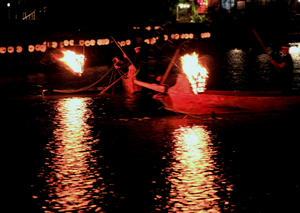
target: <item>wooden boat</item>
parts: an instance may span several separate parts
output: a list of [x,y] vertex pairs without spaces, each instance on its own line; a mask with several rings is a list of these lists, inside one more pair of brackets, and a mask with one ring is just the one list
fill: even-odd
[[262,112],[285,111],[300,109],[300,94],[294,95],[282,95],[280,91],[207,91],[197,94],[192,91],[191,85],[187,77],[181,74],[177,74],[177,79],[175,85],[169,88],[164,87],[164,83],[167,79],[177,56],[178,56],[181,46],[188,41],[184,41],[176,50],[162,79],[159,84],[152,84],[136,80],[134,80],[134,83],[152,90],[160,92],[152,97],[163,103],[165,109],[171,111],[179,113],[194,115],[212,114],[216,113],[220,114],[235,113],[243,113],[247,112],[253,113]]
[[152,97],[158,100],[163,104],[165,109],[174,112],[193,115],[199,115],[216,113],[220,114],[237,113],[258,113],[263,112],[286,111],[300,109],[300,95],[292,95],[286,96],[282,95],[280,91],[209,91],[209,90],[199,94],[194,94],[186,77],[180,74],[179,74],[175,85],[167,90],[164,86],[156,84],[151,84],[135,80],[134,82],[138,85],[160,92]]

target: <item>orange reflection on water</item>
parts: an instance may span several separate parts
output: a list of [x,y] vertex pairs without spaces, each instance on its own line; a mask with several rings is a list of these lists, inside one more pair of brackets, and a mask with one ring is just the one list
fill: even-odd
[[169,174],[168,180],[171,184],[170,198],[168,204],[172,211],[173,212],[221,212],[219,205],[220,198],[217,194],[218,190],[218,186],[215,184],[221,179],[213,172],[217,169],[213,158],[214,152],[209,134],[210,133],[200,126],[195,126],[191,127],[182,127],[174,131],[175,142],[175,146],[173,151],[173,155],[175,159],[171,167],[172,172]]
[[87,123],[87,120],[91,114],[87,106],[90,99],[84,98],[60,99],[56,105],[57,114],[54,121],[56,128],[53,133],[54,135],[54,140],[49,143],[49,147],[52,157],[47,163],[50,170],[50,174],[45,174],[42,176],[46,176],[47,186],[49,194],[49,207],[43,206],[51,212],[54,210],[57,211],[64,212],[76,210],[88,210],[95,207],[91,201],[94,193],[98,193],[101,191],[93,186],[99,175],[96,170],[96,159],[93,158],[92,153],[92,145],[98,141],[92,139],[90,127]]

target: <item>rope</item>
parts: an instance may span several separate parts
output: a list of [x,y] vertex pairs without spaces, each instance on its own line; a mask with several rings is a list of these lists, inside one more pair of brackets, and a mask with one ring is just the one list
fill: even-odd
[[[62,93],[76,93],[86,90],[90,89],[92,87],[98,83],[102,80],[113,70],[113,65],[110,70],[103,76],[100,79],[93,83],[87,86],[80,88],[76,90],[60,90],[54,89],[53,92]],[[44,95],[44,94],[47,90],[48,92],[48,89],[44,89],[42,92],[43,97]]]
[[126,74],[130,71],[127,72],[124,74],[114,82],[111,84],[106,88],[99,93],[102,94],[117,82],[126,75],[128,75]]

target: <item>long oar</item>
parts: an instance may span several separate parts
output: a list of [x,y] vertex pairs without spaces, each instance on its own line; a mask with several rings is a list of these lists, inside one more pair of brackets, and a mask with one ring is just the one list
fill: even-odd
[[[267,50],[259,36],[256,31],[257,30],[252,29],[254,30],[252,30],[258,41],[259,41],[265,52],[268,56],[271,61],[272,61],[272,57],[271,56]],[[277,66],[275,64],[274,66],[278,72],[280,72]]]

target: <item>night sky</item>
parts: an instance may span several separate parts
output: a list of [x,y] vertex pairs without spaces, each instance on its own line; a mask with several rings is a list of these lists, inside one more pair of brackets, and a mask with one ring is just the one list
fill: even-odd
[[98,24],[109,23],[117,25],[121,24],[130,23],[137,23],[142,22],[148,20],[153,20],[164,19],[167,13],[168,9],[167,0],[162,0],[140,1],[136,0],[122,1],[103,1],[87,0],[79,2],[80,1],[71,1],[67,0],[62,3],[57,1],[53,3],[52,10],[53,13],[51,15],[53,19],[57,19],[62,21],[85,22],[96,23]]

